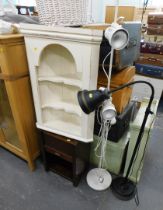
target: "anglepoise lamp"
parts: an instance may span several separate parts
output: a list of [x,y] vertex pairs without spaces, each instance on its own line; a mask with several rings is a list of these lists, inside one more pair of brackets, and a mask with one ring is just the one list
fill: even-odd
[[[116,123],[116,110],[113,104],[112,105],[111,96],[107,93],[110,88],[110,81],[112,69],[114,50],[120,50],[124,48],[128,43],[129,37],[128,32],[115,22],[110,25],[112,26],[107,28],[105,32],[105,36],[111,46],[111,50],[106,57],[103,62],[103,69],[108,79],[108,91],[107,89],[93,91],[89,91],[89,92],[85,90],[84,91],[79,93],[78,95],[78,99],[82,109],[87,114],[95,110],[97,106],[102,105],[101,113],[102,121],[103,128],[106,129],[110,127],[112,125]],[[101,143],[99,161],[98,167],[93,169],[88,172],[87,177],[87,182],[89,186],[93,189],[98,191],[107,189],[110,185],[112,180],[110,174],[106,169],[102,168],[103,164],[105,160],[105,156],[106,144],[107,140],[106,138],[101,136]],[[105,60],[110,54],[109,76],[106,72],[104,66]],[[105,135],[105,132],[101,132],[101,135]]]
[[134,81],[121,86],[113,90],[103,89],[105,90],[96,90],[90,91],[86,90],[80,91],[78,93],[78,98],[79,104],[82,110],[87,114],[88,114],[94,111],[106,100],[110,97],[111,94],[124,88],[135,84],[144,83],[150,87],[151,89],[151,94],[148,105],[146,109],[144,117],[136,143],[131,159],[129,163],[129,166],[126,174],[125,177],[118,177],[113,180],[111,186],[113,193],[117,197],[122,200],[129,200],[135,197],[136,193],[136,184],[128,179],[132,168],[132,165],[136,156],[138,150],[142,139],[145,127],[149,114],[152,114],[151,107],[152,102],[154,97],[154,90],[153,86],[149,82],[143,81]]

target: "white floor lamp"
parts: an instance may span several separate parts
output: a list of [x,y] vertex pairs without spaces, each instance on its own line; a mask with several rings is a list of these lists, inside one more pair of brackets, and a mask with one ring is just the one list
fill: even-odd
[[[100,153],[100,158],[98,168],[93,169],[88,172],[87,177],[87,182],[89,186],[93,189],[98,191],[107,189],[110,186],[112,179],[110,174],[106,169],[102,168],[105,157],[105,153],[107,142],[107,136],[112,124],[113,124],[117,121],[115,119],[116,115],[116,111],[114,106],[111,101],[111,97],[103,102],[101,112],[100,112],[102,124],[101,122],[101,133],[100,137],[101,139],[100,146],[101,144]],[[112,69],[114,50],[120,50],[124,48],[125,48],[128,43],[129,37],[128,33],[124,28],[123,30],[122,26],[114,22],[111,26],[111,27],[107,28],[105,32],[105,36],[112,48],[111,51],[106,57],[103,62],[103,70],[108,79],[108,90],[110,90],[110,84]],[[109,74],[107,74],[104,65],[106,59],[110,54],[110,57]]]

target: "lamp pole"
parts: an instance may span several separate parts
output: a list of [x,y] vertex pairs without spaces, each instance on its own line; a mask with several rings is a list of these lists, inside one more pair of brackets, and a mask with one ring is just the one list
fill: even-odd
[[143,121],[139,132],[135,146],[131,157],[127,171],[125,177],[119,177],[114,179],[111,186],[112,190],[116,197],[117,197],[122,200],[129,200],[136,196],[136,185],[131,181],[128,179],[131,171],[132,165],[136,156],[138,149],[142,139],[145,127],[149,114],[153,114],[153,112],[151,110],[151,105],[154,98],[154,88],[152,84],[148,82],[144,81],[134,81],[121,86],[113,90],[109,91],[108,92],[109,95],[126,87],[136,84],[143,83],[148,85],[151,89],[151,94],[148,105],[146,109]]

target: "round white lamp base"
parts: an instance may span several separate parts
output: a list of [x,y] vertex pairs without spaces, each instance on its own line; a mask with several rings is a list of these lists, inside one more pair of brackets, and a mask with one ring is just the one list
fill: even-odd
[[96,168],[91,170],[90,170],[87,175],[87,182],[90,187],[95,190],[99,191],[106,190],[111,184],[112,179],[110,174],[107,170],[100,168]]

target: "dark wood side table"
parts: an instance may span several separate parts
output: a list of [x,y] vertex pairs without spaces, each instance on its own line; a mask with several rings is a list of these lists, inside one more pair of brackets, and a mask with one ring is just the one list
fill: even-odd
[[77,186],[80,180],[81,176],[88,166],[90,153],[90,145],[89,143],[85,143],[72,139],[58,135],[45,131],[41,130],[41,144],[44,167],[46,171],[50,170],[68,179],[68,180],[72,181],[74,186]]

